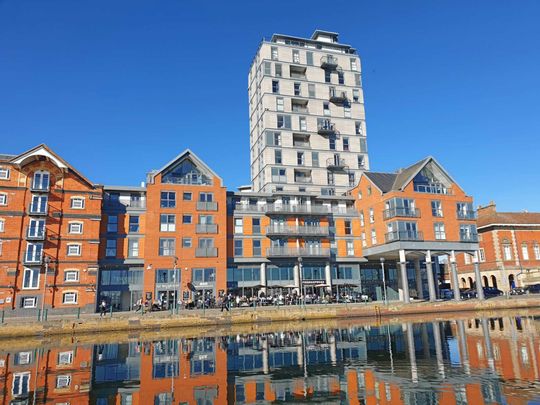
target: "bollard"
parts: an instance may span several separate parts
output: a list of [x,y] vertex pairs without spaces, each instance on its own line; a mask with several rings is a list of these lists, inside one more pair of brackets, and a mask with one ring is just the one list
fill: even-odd
[[79,307],[77,310],[77,319],[80,319],[81,312],[81,308]]
[[110,316],[112,319],[113,313],[113,307],[111,304],[110,311]]
[[41,321],[41,311],[42,310],[38,309],[37,314],[37,320],[40,321]]
[[48,309],[44,309],[43,312],[43,320],[46,321],[47,321],[48,313]]
[[4,323],[5,315],[5,310],[2,310],[1,318],[1,322],[2,324]]

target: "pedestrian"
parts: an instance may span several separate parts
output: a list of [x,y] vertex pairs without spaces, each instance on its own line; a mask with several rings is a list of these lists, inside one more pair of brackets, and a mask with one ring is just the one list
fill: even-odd
[[136,303],[136,311],[134,312],[137,312],[141,310],[142,308],[142,298],[139,298]]
[[224,295],[221,302],[221,312],[223,312],[223,309],[226,309],[228,313],[230,311],[228,306],[229,300],[227,295]]
[[102,316],[106,315],[107,308],[107,304],[106,303],[103,299],[100,305],[100,317],[104,317]]

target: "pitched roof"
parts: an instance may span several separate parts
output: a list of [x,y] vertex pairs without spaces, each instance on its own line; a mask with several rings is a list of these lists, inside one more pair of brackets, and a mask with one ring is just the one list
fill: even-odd
[[393,173],[369,172],[363,172],[375,185],[377,187],[384,193],[391,191],[393,187],[397,174]]
[[220,176],[216,173],[203,161],[189,149],[185,149],[183,152],[178,155],[173,159],[158,170],[153,170],[150,174],[152,181],[156,176],[164,171],[177,162],[184,159],[189,158],[198,166],[220,180],[223,185],[223,181]]
[[479,228],[494,225],[535,225],[540,226],[540,213],[518,212],[495,212],[497,211],[485,212],[479,209],[478,214],[477,225]]

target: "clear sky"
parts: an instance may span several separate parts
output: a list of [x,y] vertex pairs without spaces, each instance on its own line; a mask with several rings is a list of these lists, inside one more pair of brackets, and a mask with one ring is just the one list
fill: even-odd
[[309,37],[316,28],[340,33],[340,41],[354,46],[362,58],[369,154],[373,171],[393,171],[433,154],[481,205],[495,199],[500,210],[540,210],[540,21],[540,1],[429,1],[327,1],[287,1],[95,0],[0,0],[0,152],[17,154],[45,142],[89,178],[101,184],[136,185],[145,179],[145,172],[163,165],[186,148],[190,148],[219,173],[230,189],[249,182],[249,144],[247,90],[247,72],[261,38],[280,33]]

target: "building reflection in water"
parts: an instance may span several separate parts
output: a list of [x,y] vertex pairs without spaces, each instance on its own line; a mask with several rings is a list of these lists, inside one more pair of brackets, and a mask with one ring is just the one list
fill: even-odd
[[490,318],[416,324],[410,323],[383,325],[378,327],[358,326],[330,330],[282,331],[266,334],[251,334],[191,339],[167,339],[148,342],[132,341],[91,346],[75,345],[58,348],[31,348],[0,354],[0,389],[3,404],[121,404],[161,405],[170,404],[242,404],[315,401],[327,404],[525,404],[540,397],[540,354],[539,321],[531,317]]

